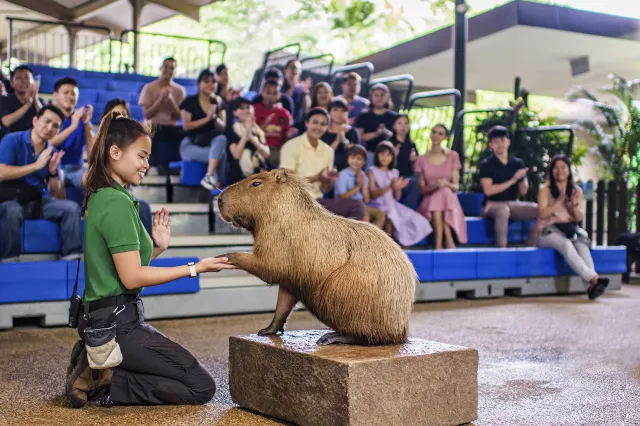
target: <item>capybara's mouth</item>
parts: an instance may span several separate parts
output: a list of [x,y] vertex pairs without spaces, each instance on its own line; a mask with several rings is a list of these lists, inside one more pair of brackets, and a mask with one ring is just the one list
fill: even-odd
[[231,223],[235,226],[243,228],[249,231],[253,231],[253,227],[251,221],[243,217],[238,215],[239,216],[234,216],[231,221]]

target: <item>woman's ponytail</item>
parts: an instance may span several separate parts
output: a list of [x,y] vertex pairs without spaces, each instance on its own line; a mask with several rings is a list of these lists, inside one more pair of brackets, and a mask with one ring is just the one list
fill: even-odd
[[86,207],[90,195],[105,187],[110,187],[114,185],[109,168],[109,151],[111,146],[115,145],[122,149],[136,141],[139,137],[146,136],[151,136],[151,132],[149,128],[134,120],[126,117],[116,110],[112,110],[103,117],[99,126],[92,149],[88,154],[88,168],[86,180],[84,186],[85,192],[84,207]]

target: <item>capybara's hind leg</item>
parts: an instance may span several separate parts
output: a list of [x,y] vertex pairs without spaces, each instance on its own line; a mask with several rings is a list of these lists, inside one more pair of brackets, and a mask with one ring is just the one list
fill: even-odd
[[258,335],[269,335],[276,334],[279,332],[284,332],[284,326],[293,308],[298,300],[281,286],[279,288],[277,303],[274,316],[268,327],[263,329],[258,332]]
[[331,332],[323,335],[323,336],[315,342],[319,345],[342,344],[355,345],[366,345],[366,342],[362,339],[355,337],[342,335],[336,332]]

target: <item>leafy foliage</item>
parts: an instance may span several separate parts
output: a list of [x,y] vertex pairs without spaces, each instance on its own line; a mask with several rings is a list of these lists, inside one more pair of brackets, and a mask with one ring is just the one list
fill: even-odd
[[615,74],[609,74],[609,85],[599,88],[599,92],[612,95],[614,106],[601,101],[593,94],[581,87],[575,88],[568,93],[567,98],[574,102],[579,102],[590,107],[604,119],[604,127],[594,120],[576,122],[577,125],[590,133],[596,143],[592,151],[599,159],[602,166],[604,179],[619,182],[626,182],[629,194],[631,218],[634,216],[637,205],[631,189],[639,185],[640,175],[640,103],[639,99],[640,89],[640,80],[627,80]]

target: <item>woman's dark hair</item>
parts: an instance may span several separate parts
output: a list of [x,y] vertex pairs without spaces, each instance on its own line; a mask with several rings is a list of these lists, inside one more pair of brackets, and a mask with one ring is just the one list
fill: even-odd
[[[398,120],[405,117],[410,124],[410,121],[409,116],[405,113],[399,113],[395,118],[393,122],[392,129],[396,126],[395,125]],[[406,136],[405,142],[410,143],[412,143],[411,137],[409,131]],[[392,138],[396,140],[396,131],[392,130],[393,134]]]
[[[325,88],[329,93],[329,104],[331,104],[334,94],[333,96],[333,91],[330,85],[326,82],[319,82],[314,86],[312,90],[311,101],[311,108],[316,107],[318,106],[317,99],[317,95],[320,88]],[[329,110],[329,105],[327,107]]]
[[567,180],[566,193],[566,197],[569,198],[572,196],[574,188],[573,178],[570,161],[566,156],[560,154],[553,157],[549,167],[548,175],[550,191],[553,198],[558,198],[560,195],[560,191],[553,175],[553,170],[555,166],[558,161],[563,161],[567,166],[569,171],[569,175]]
[[392,157],[392,160],[389,166],[389,170],[395,168],[396,164],[396,154],[393,146],[391,142],[385,141],[381,141],[376,147],[374,157],[374,165],[377,167],[381,167],[381,163],[380,163],[378,155],[385,150],[391,153]]
[[227,70],[227,68],[226,64],[223,63],[219,65],[215,68],[215,73],[218,74],[219,74],[223,71]]
[[215,84],[216,73],[215,73],[208,69],[203,69],[200,73],[197,79],[198,84],[202,81],[208,78],[213,78]]
[[85,185],[86,195],[84,203],[85,206],[90,195],[102,188],[114,186],[114,182],[111,176],[109,169],[110,148],[114,145],[121,149],[123,149],[132,144],[138,139],[145,136],[152,137],[152,132],[150,128],[133,119],[123,117],[121,114],[115,111],[112,111],[103,117],[96,135],[94,145],[89,154],[87,176]]
[[103,111],[102,118],[103,118],[109,113],[116,107],[121,105],[124,106],[127,112],[127,118],[131,118],[131,113],[130,108],[128,103],[125,99],[119,98],[116,98],[112,99],[106,103]]
[[444,131],[446,136],[448,137],[450,136],[450,132],[448,128],[444,124],[440,123],[438,123],[432,127],[432,130],[438,127],[442,128]]

